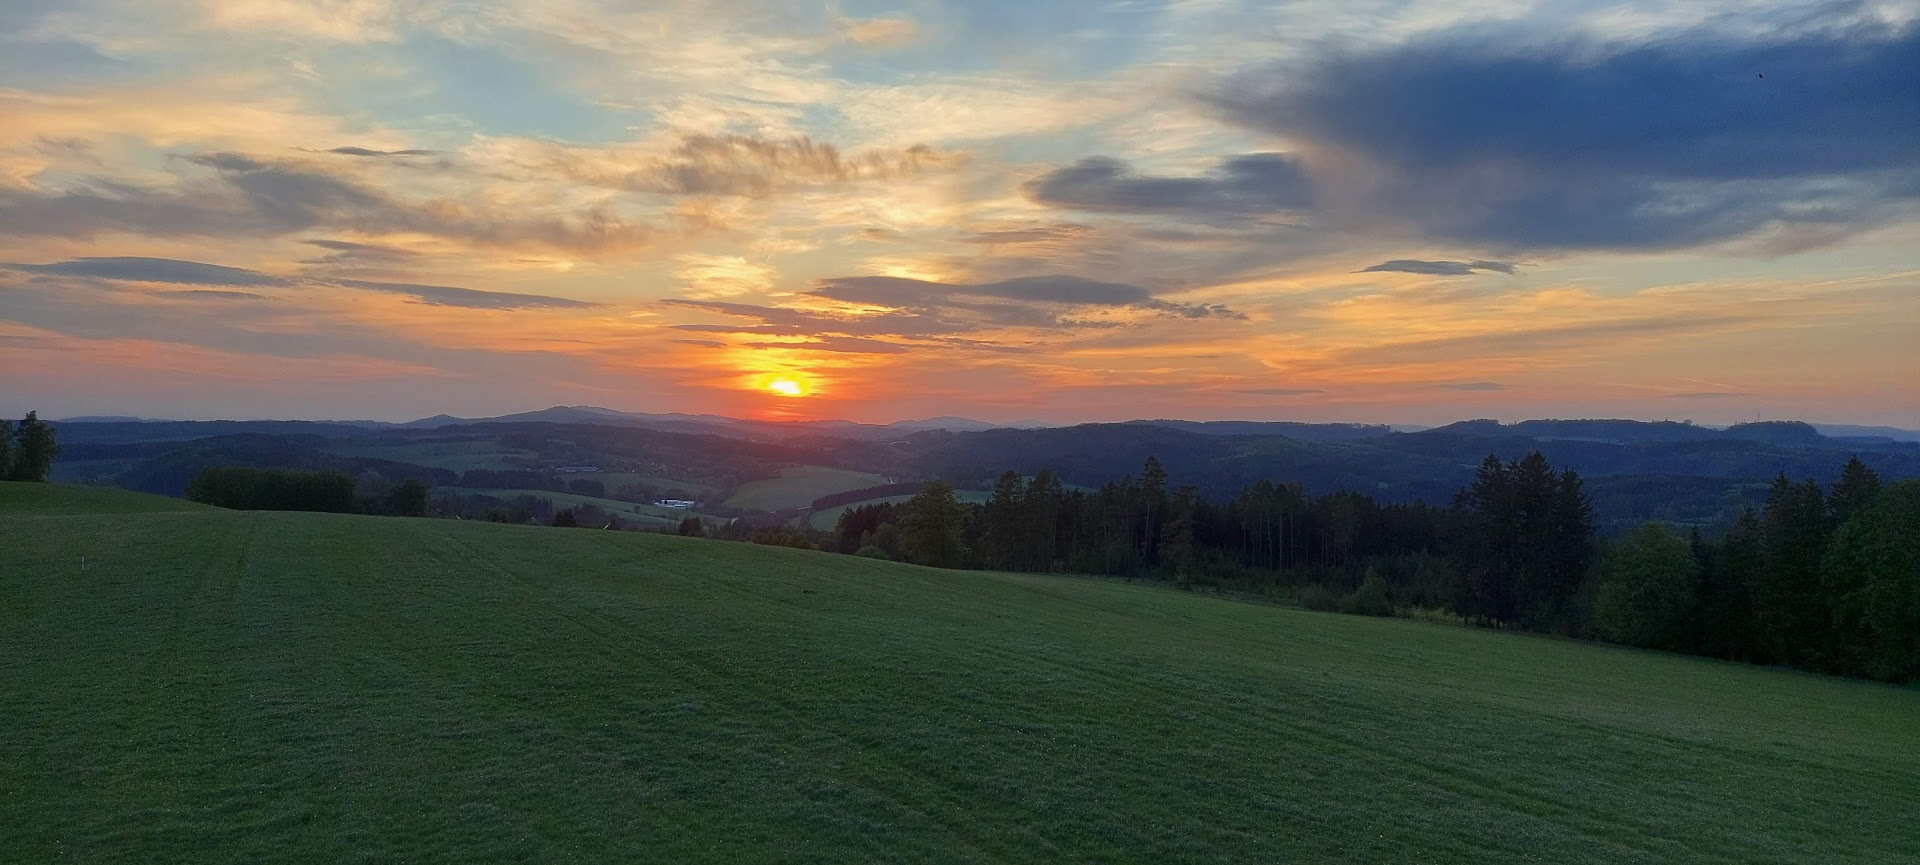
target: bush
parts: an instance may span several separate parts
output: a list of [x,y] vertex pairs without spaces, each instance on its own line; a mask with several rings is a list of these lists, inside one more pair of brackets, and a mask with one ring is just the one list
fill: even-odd
[[1356,615],[1379,616],[1391,616],[1395,611],[1384,580],[1374,570],[1369,569],[1361,585],[1352,593],[1340,599],[1340,612]]
[[891,561],[893,557],[887,553],[887,551],[878,546],[872,545],[867,545],[859,548],[855,554],[856,556],[882,560]]
[[1298,600],[1301,606],[1310,610],[1330,612],[1337,612],[1339,608],[1339,599],[1320,584],[1312,584],[1307,586],[1298,593]]
[[819,549],[806,534],[796,529],[781,527],[761,529],[750,539],[756,544],[787,547],[799,549],[814,550]]

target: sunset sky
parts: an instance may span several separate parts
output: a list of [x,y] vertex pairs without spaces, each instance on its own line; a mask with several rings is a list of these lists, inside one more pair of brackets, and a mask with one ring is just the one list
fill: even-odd
[[0,411],[71,415],[408,419],[443,412],[471,417],[576,403],[640,411],[885,421],[934,415],[1057,422],[1155,417],[1441,422],[1470,417],[1629,417],[1722,423],[1759,418],[1920,425],[1920,2],[1528,2],[1524,0],[827,3],[329,0],[8,0],[0,5]]

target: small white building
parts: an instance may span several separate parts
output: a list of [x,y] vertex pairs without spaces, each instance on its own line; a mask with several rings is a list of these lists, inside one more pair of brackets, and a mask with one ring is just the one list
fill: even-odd
[[597,473],[599,470],[597,466],[588,465],[586,466],[561,466],[554,470],[558,473]]
[[695,506],[696,502],[690,500],[668,499],[654,501],[654,505],[659,507],[686,510],[691,509]]

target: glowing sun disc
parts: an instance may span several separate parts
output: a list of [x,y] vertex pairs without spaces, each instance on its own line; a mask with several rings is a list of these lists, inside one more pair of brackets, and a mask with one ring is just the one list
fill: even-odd
[[796,397],[801,395],[805,392],[799,383],[790,379],[776,379],[766,384],[766,389],[779,395]]

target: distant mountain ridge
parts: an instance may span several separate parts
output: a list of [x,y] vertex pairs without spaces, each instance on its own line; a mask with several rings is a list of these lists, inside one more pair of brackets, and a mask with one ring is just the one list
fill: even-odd
[[[1863,443],[1920,442],[1920,430],[1888,426],[1769,421],[1743,423],[1724,428],[1673,421],[1645,421],[1626,419],[1535,419],[1506,423],[1489,419],[1467,419],[1440,426],[1327,422],[1228,420],[1198,421],[1170,418],[1125,420],[1128,425],[1156,426],[1210,435],[1282,436],[1316,442],[1363,441],[1391,434],[1428,434],[1472,437],[1634,443],[1708,441],[1733,439],[1787,445],[1815,443],[1822,439]],[[833,419],[806,421],[765,421],[710,414],[632,412],[578,404],[488,417],[461,417],[443,413],[406,422],[358,420],[291,421],[264,419],[249,420],[191,421],[111,415],[77,416],[54,421],[63,424],[308,424],[370,428],[421,429],[496,423],[602,424],[682,432],[776,438],[802,433],[870,439],[928,431],[977,432],[999,429],[1038,429],[1078,427],[1030,419],[1001,424],[960,416],[942,416],[875,424]]]

